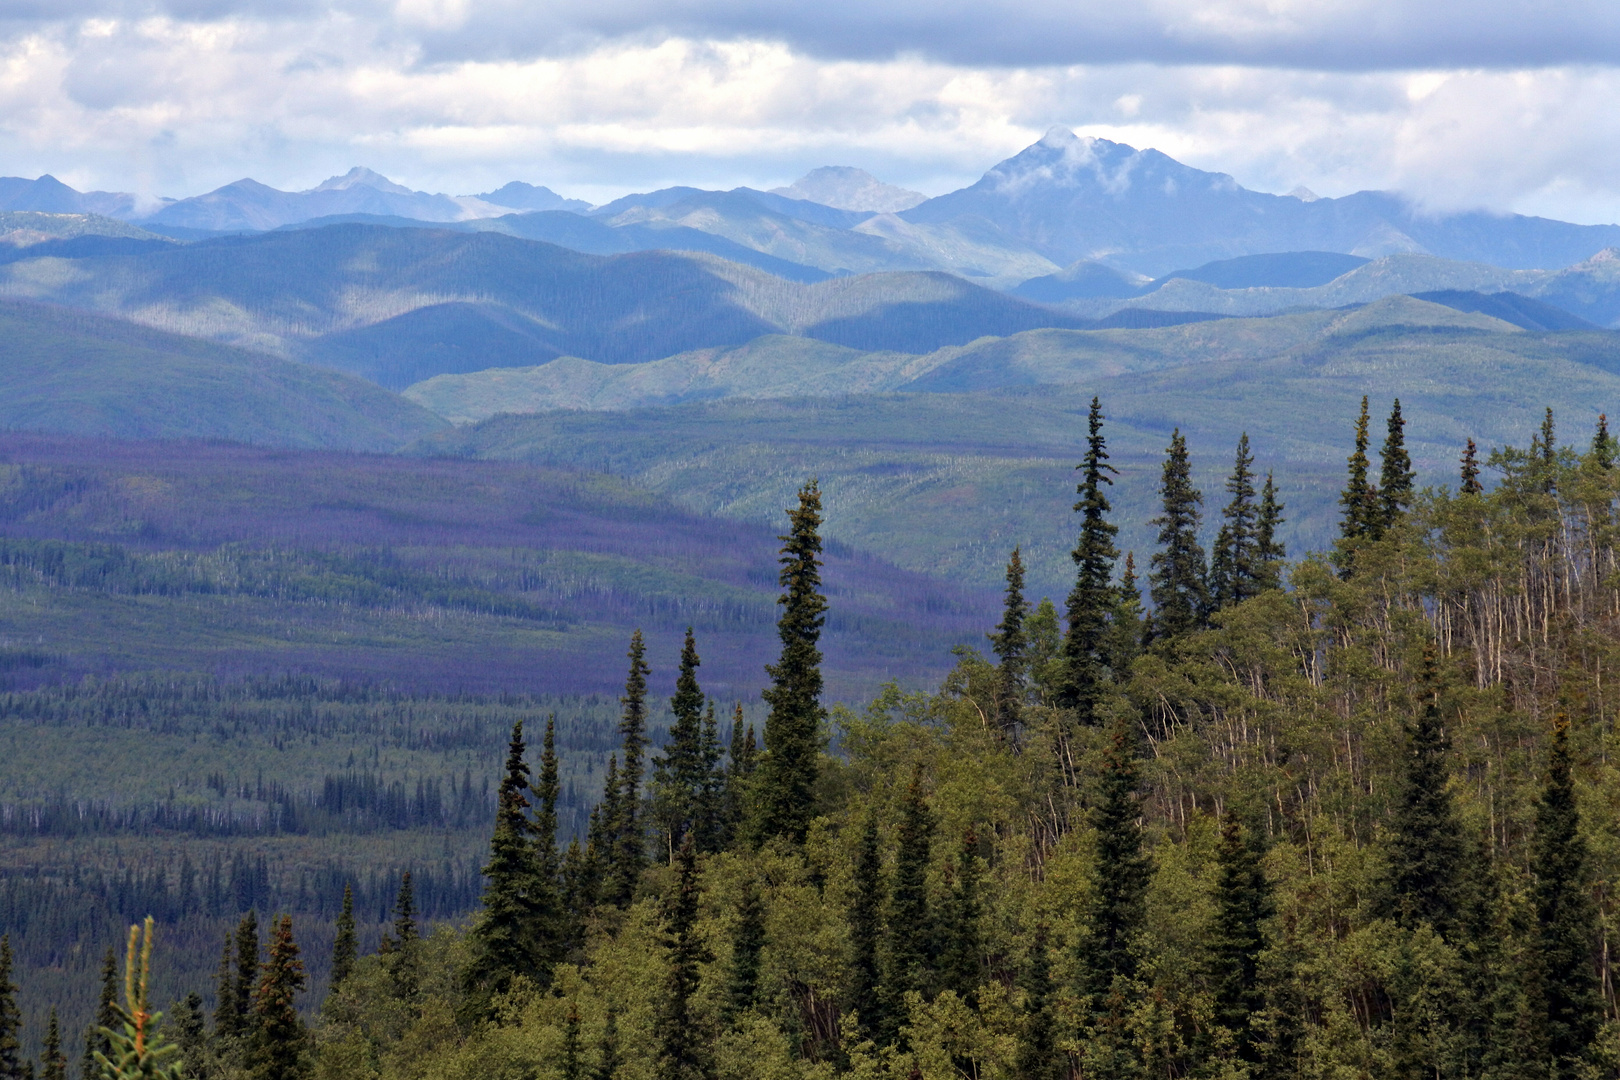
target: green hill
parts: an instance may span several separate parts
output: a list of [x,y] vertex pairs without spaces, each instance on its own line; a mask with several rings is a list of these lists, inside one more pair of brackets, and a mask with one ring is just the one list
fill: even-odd
[[[405,395],[456,423],[474,422],[504,412],[536,412],[551,409],[618,409],[729,397],[768,398],[894,391],[961,392],[1046,384],[1063,384],[1193,362],[1264,359],[1304,348],[1343,349],[1370,333],[1401,335],[1419,349],[1451,341],[1489,336],[1511,352],[1531,344],[1518,327],[1494,318],[1406,297],[1391,297],[1352,311],[1312,311],[1264,319],[1217,320],[1144,330],[1030,330],[1006,337],[989,337],[920,355],[896,352],[862,352],[805,338],[771,335],[734,348],[698,350],[637,365],[606,365],[569,357],[539,366],[439,376],[408,388]],[[1620,338],[1597,333],[1581,340],[1620,359]]]
[[215,438],[282,446],[390,451],[443,425],[442,421],[417,405],[352,376],[95,315],[17,301],[0,301],[0,428],[136,438]]
[[[1469,436],[1484,446],[1527,443],[1545,405],[1554,406],[1567,439],[1581,442],[1601,410],[1620,411],[1620,349],[1611,333],[1543,334],[1488,329],[1496,321],[1406,299],[1388,302],[1395,315],[1433,318],[1449,326],[1395,325],[1373,308],[1237,324],[1208,323],[1157,331],[1075,335],[1101,343],[1077,361],[1052,331],[975,345],[969,355],[1004,349],[1028,369],[1066,355],[1071,381],[946,393],[864,393],[835,397],[699,402],[618,412],[565,411],[503,416],[431,436],[415,450],[582,466],[622,474],[697,509],[764,523],[780,510],[799,477],[818,474],[827,493],[829,534],[909,567],[991,586],[1008,549],[1023,543],[1037,588],[1059,596],[1071,581],[1073,467],[1082,454],[1085,409],[1093,393],[1104,399],[1112,459],[1122,472],[1111,496],[1123,524],[1121,546],[1147,552],[1160,461],[1174,425],[1189,435],[1209,534],[1222,501],[1220,488],[1240,431],[1250,433],[1260,469],[1274,468],[1289,509],[1285,537],[1294,553],[1332,540],[1354,412],[1365,393],[1380,412],[1399,394],[1409,423],[1407,438],[1423,482],[1453,482],[1456,459]],[[1208,359],[1170,365],[1171,343]]]

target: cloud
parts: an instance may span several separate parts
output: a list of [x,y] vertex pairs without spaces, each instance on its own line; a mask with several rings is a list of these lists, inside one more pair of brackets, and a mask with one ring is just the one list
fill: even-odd
[[130,20],[158,17],[195,21],[340,17],[388,27],[388,32],[415,44],[428,61],[518,59],[589,51],[606,42],[667,38],[771,41],[820,59],[880,60],[910,54],[954,65],[1036,67],[1085,63],[1230,64],[1310,70],[1353,71],[1473,67],[1514,68],[1610,62],[1620,53],[1620,8],[1606,0],[1575,0],[1555,5],[1539,0],[1140,0],[1131,4],[1043,0],[827,0],[813,5],[791,0],[476,0],[33,0],[7,0],[0,17],[18,22],[109,17]]
[[1327,195],[1367,188],[1402,189],[1435,208],[1486,206],[1592,221],[1620,219],[1620,120],[1613,115],[1620,69],[1592,55],[1613,50],[1618,8],[1568,5],[1530,21],[1522,4],[1397,4],[1342,0],[1093,5],[936,3],[931,5],[573,2],[539,5],[493,0],[169,0],[165,3],[69,0],[46,11],[0,0],[0,148],[10,173],[52,172],[75,186],[187,195],[248,175],[280,187],[302,188],[363,163],[416,187],[464,194],[521,178],[601,202],[623,191],[673,183],[775,186],[821,164],[858,164],[892,182],[935,193],[970,181],[1056,124],[1158,150],[1261,190],[1286,191],[1301,183]]

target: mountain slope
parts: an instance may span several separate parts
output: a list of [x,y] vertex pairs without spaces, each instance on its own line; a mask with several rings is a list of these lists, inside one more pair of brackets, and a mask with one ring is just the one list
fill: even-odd
[[146,324],[333,366],[400,388],[435,374],[489,367],[492,361],[527,366],[567,354],[609,363],[650,360],[697,348],[738,345],[771,332],[804,335],[864,350],[904,348],[918,352],[1038,327],[1090,325],[1085,319],[1028,303],[943,274],[884,274],[800,284],[706,255],[648,251],[601,258],[494,233],[344,225],[212,241],[138,254],[77,259],[41,258],[0,266],[0,293],[124,315]]
[[442,422],[422,408],[350,376],[93,315],[15,301],[0,301],[0,428],[137,438],[212,438],[293,447],[323,447],[373,451],[392,450],[439,427]]

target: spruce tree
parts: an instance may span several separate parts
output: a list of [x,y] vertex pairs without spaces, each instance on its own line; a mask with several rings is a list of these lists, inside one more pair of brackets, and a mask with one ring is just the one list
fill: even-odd
[[961,1000],[976,1006],[978,989],[982,983],[979,885],[981,862],[978,856],[978,836],[970,825],[964,834],[954,867],[954,886],[947,898],[942,929],[939,990],[953,990]]
[[1028,609],[1023,595],[1024,569],[1019,548],[1015,547],[1007,565],[1005,598],[1002,618],[990,640],[998,660],[994,723],[1001,738],[1016,746],[1018,741],[1027,676],[1027,639],[1023,628]]
[[1103,652],[1109,613],[1114,606],[1113,567],[1118,554],[1113,542],[1118,528],[1106,519],[1111,508],[1103,486],[1111,486],[1117,470],[1108,463],[1099,398],[1093,396],[1088,417],[1087,453],[1078,468],[1083,473],[1074,510],[1082,516],[1079,537],[1071,557],[1077,568],[1076,581],[1066,604],[1066,631],[1062,649],[1064,671],[1055,696],[1057,705],[1074,710],[1078,723],[1089,727],[1098,723],[1097,710],[1106,674]]
[[[143,926],[130,926],[127,942],[124,1004],[111,1006],[116,1022],[105,1030],[109,1051],[96,1054],[95,1061],[101,1076],[147,1080],[182,1080],[181,1064],[170,1060],[179,1052],[178,1047],[168,1042],[158,1025],[161,1015],[151,1009],[149,990],[154,932],[154,919],[147,915]],[[30,1062],[23,1075],[32,1078],[32,1066]]]
[[614,808],[615,815],[611,825],[611,860],[604,877],[604,900],[621,908],[629,906],[646,863],[645,830],[641,804],[647,717],[646,700],[648,667],[645,661],[645,646],[642,632],[638,629],[633,633],[628,653],[629,665],[619,727],[622,755],[618,771],[618,790]]
[[727,771],[721,746],[714,701],[706,702],[700,746],[700,762],[701,784],[694,813],[694,837],[700,854],[710,854],[720,851],[725,843],[727,818],[726,805]]
[[561,1080],[586,1080],[582,1054],[581,1035],[582,1023],[577,1004],[571,1000],[565,1018],[563,1043],[561,1061]]
[[525,795],[530,789],[530,772],[526,763],[522,720],[514,724],[497,799],[496,819],[491,841],[489,862],[482,868],[486,879],[482,909],[469,934],[470,962],[463,979],[473,998],[472,1008],[485,1009],[491,997],[508,989],[514,977],[524,976],[542,987],[549,985],[551,963],[560,955],[561,922],[553,882],[541,871],[540,850],[531,836],[534,826],[527,813],[530,805]]
[[1452,806],[1446,757],[1448,746],[1441,719],[1436,647],[1431,643],[1425,648],[1420,686],[1422,703],[1415,723],[1408,726],[1404,768],[1404,787],[1394,815],[1388,847],[1391,913],[1399,924],[1411,929],[1425,923],[1457,944],[1453,932],[1463,907],[1462,886],[1466,851],[1463,835]]
[[418,934],[415,916],[413,883],[411,872],[407,870],[402,873],[400,888],[396,900],[393,945],[393,950],[389,958],[390,973],[394,995],[399,1000],[412,1003],[416,999],[420,984]]
[[1151,620],[1145,610],[1135,565],[1133,552],[1127,551],[1119,583],[1117,587],[1115,603],[1104,638],[1102,652],[1106,666],[1122,679],[1141,650],[1149,631]]
[[1031,941],[1029,957],[1019,980],[1024,994],[1021,1028],[1013,1074],[1020,1080],[1066,1080],[1070,1073],[1066,1055],[1057,1045],[1057,1025],[1052,1000],[1054,992],[1045,927],[1038,927]]
[[700,982],[700,965],[710,959],[697,928],[699,892],[695,847],[689,834],[678,848],[676,866],[678,873],[676,892],[665,904],[665,933],[669,958],[669,972],[655,1034],[659,1049],[657,1072],[659,1080],[702,1080],[712,1074],[708,1040],[691,1006]]
[[1248,437],[1245,431],[1238,441],[1233,470],[1224,487],[1231,497],[1222,511],[1223,521],[1212,551],[1210,575],[1210,601],[1218,610],[1247,600],[1261,591],[1261,574],[1258,529],[1259,510],[1255,502],[1253,463]]
[[17,997],[19,988],[12,980],[14,961],[8,934],[0,935],[0,1080],[23,1080],[23,1061],[21,1053],[21,1036],[22,1020]]
[[696,836],[698,821],[709,779],[703,752],[703,713],[705,702],[696,674],[700,661],[690,625],[686,632],[676,684],[676,691],[669,704],[675,719],[669,729],[668,741],[653,767],[653,800],[666,856],[672,865],[681,838],[689,834]]
[[[119,1022],[116,1010],[117,996],[117,964],[115,951],[110,946],[104,957],[96,1015],[86,1034],[84,1052],[81,1061],[81,1080],[97,1080],[101,1072],[95,1058],[97,1052],[105,1055],[111,1052],[110,1044],[100,1029],[111,1029]],[[235,1006],[235,998],[230,980],[230,970],[228,966],[223,969],[219,1002],[222,1010]],[[231,938],[227,933],[226,940],[228,965]],[[221,1034],[231,1034],[228,1029]]]
[[543,738],[540,775],[533,789],[536,800],[536,813],[532,825],[536,855],[536,869],[547,892],[554,898],[561,870],[556,841],[560,792],[559,764],[555,746],[556,717],[554,713],[548,716]]
[[887,913],[888,949],[883,983],[885,994],[883,1010],[887,1030],[882,1033],[882,1042],[896,1043],[900,1025],[906,1015],[905,994],[912,991],[927,992],[932,981],[935,944],[933,917],[928,902],[927,879],[934,819],[923,797],[920,765],[914,771],[902,803],[897,853]]
[[1411,503],[1415,473],[1404,444],[1404,422],[1398,397],[1394,402],[1387,424],[1387,435],[1381,451],[1381,475],[1378,490],[1378,512],[1372,532],[1375,538],[1381,537],[1402,518]]
[[1469,437],[1460,464],[1460,476],[1461,480],[1460,493],[1464,495],[1478,495],[1483,493],[1483,486],[1479,480],[1480,470],[1476,441]]
[[1252,1022],[1265,1005],[1265,992],[1260,973],[1260,960],[1267,943],[1263,925],[1271,912],[1270,889],[1254,847],[1234,814],[1227,814],[1217,852],[1218,872],[1214,921],[1209,938],[1209,972],[1214,1005],[1213,1025],[1227,1032],[1234,1057],[1253,1066],[1260,1059]]
[[251,1027],[253,994],[259,974],[259,943],[256,913],[250,909],[243,917],[238,926],[235,942],[235,976],[232,990],[235,1000],[233,1009],[238,1025],[233,1034],[239,1037],[249,1034]]
[[1367,396],[1363,396],[1355,430],[1354,449],[1348,461],[1348,480],[1339,500],[1341,508],[1341,538],[1346,541],[1355,541],[1371,537],[1376,527],[1378,500],[1376,488],[1369,482],[1369,405]]
[[256,1019],[254,1054],[256,1080],[300,1080],[309,1073],[308,1032],[295,1004],[296,996],[306,988],[307,981],[297,945],[293,937],[291,916],[284,915],[274,923],[262,976],[256,989],[253,1009]]
[[1600,414],[1593,438],[1590,452],[1595,461],[1603,468],[1612,468],[1615,464],[1617,455],[1620,451],[1620,445],[1610,433],[1607,424],[1606,414]]
[[[47,1028],[42,1048],[41,1065],[41,1080],[67,1080],[67,1059],[62,1052],[60,1027],[56,1008],[52,1007],[49,1013]],[[196,1007],[200,1009],[200,998],[196,1003]],[[198,1025],[200,1030],[200,1015]],[[190,1004],[189,997],[186,1004]]]
[[1272,473],[1268,471],[1262,490],[1256,529],[1257,584],[1262,591],[1281,587],[1281,563],[1286,557],[1286,550],[1276,533],[1286,519],[1282,516],[1285,506],[1278,498]]
[[1567,718],[1561,713],[1556,720],[1545,788],[1538,804],[1531,865],[1536,923],[1532,963],[1537,967],[1533,1005],[1539,1043],[1546,1048],[1549,1080],[1569,1080],[1582,1074],[1602,1018],[1602,1003],[1594,963],[1594,951],[1599,938],[1599,917],[1589,889],[1586,846],[1579,832],[1579,816],[1571,773]]
[[1152,868],[1142,848],[1141,833],[1137,823],[1141,812],[1137,796],[1139,780],[1136,758],[1129,730],[1122,722],[1112,732],[1104,764],[1100,796],[1093,813],[1096,836],[1093,895],[1088,930],[1080,951],[1080,990],[1090,998],[1094,1010],[1103,1006],[1118,980],[1131,980],[1136,974],[1135,942],[1141,929],[1146,891]]
[[611,753],[604,776],[602,796],[591,812],[587,835],[587,853],[589,858],[592,904],[608,902],[608,882],[615,876],[616,832],[620,819],[621,788],[617,760],[617,751]]
[[753,727],[749,724],[745,729],[742,707],[739,702],[734,708],[725,773],[724,789],[722,798],[723,844],[728,846],[735,841],[746,825],[751,805],[751,786],[758,758],[758,748]]
[[[210,1080],[211,1073],[202,997],[193,990],[175,1008],[172,1015],[175,1032],[175,1042],[179,1050],[179,1059],[187,1080]],[[41,1080],[53,1080],[52,1074],[47,1070]],[[65,1080],[65,1075],[58,1074],[55,1080]]]
[[593,1080],[615,1080],[620,1063],[616,1008],[609,1004],[603,1032],[598,1045],[597,1065],[593,1073]]
[[357,957],[358,949],[353,907],[352,884],[346,881],[342,908],[336,924],[336,933],[334,939],[330,986],[335,991],[352,973]]
[[583,945],[585,915],[595,906],[594,858],[591,852],[581,846],[578,837],[574,837],[563,855],[560,879],[560,892],[562,900],[562,916],[559,926],[560,941],[559,948],[565,950]]
[[874,1040],[887,1029],[881,992],[882,896],[881,860],[877,814],[874,806],[868,809],[854,868],[852,895],[848,918],[852,959],[849,996],[849,1008],[854,1014],[864,1036]]
[[1158,527],[1157,539],[1161,549],[1150,559],[1150,593],[1154,603],[1153,636],[1158,640],[1173,639],[1204,627],[1209,603],[1207,588],[1208,573],[1204,552],[1197,538],[1200,521],[1201,494],[1192,486],[1186,441],[1177,428],[1173,432],[1161,481],[1162,513],[1149,522]]
[[[222,1042],[233,1037],[240,1031],[242,1024],[235,988],[234,935],[227,930],[216,976],[216,1007],[214,1017],[214,1036]],[[116,978],[116,963],[110,949],[104,961],[102,995],[103,1007],[109,1010],[116,999],[116,992],[111,983],[107,981],[109,969]]]
[[728,1016],[735,1017],[753,1007],[757,999],[762,953],[765,941],[764,909],[757,881],[751,878],[745,884],[743,897],[738,909],[726,995],[726,1011]]
[[822,541],[818,531],[822,521],[820,491],[815,479],[800,489],[798,509],[789,511],[791,525],[780,554],[781,615],[777,626],[782,648],[778,663],[766,667],[772,683],[762,693],[770,708],[765,727],[765,747],[754,789],[757,818],[753,832],[757,841],[779,836],[801,844],[814,814],[823,709],[819,700],[823,686],[819,641],[827,607],[820,580]]

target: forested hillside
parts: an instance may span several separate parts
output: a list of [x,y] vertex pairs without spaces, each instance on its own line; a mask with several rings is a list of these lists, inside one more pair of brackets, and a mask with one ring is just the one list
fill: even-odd
[[[75,811],[120,863],[127,824],[174,814],[176,835],[234,829],[363,835],[431,818],[445,835],[482,837],[481,901],[466,920],[428,930],[415,891],[433,863],[413,863],[386,913],[385,880],[346,863],[298,888],[319,904],[224,881],[264,881],[251,862],[227,875],[198,860],[137,894],[167,922],[189,894],[226,949],[217,980],[204,980],[189,937],[160,929],[156,964],[194,973],[170,1031],[190,1067],[209,1077],[926,1077],[1601,1077],[1620,1073],[1620,1010],[1610,969],[1620,867],[1612,754],[1620,447],[1606,428],[1561,434],[1550,409],[1525,447],[1485,451],[1465,439],[1446,484],[1417,489],[1401,402],[1348,411],[1337,539],[1321,555],[1287,550],[1279,527],[1293,512],[1243,438],[1224,480],[1198,490],[1180,429],[1171,431],[1154,478],[1153,547],[1122,556],[1111,461],[1109,421],[1092,401],[1070,529],[1072,588],[1056,606],[1026,594],[1023,550],[1004,553],[1005,603],[981,650],[960,650],[938,689],[840,703],[824,688],[822,637],[840,602],[824,585],[821,491],[804,484],[780,542],[778,650],[759,713],[737,712],[706,690],[703,634],[687,635],[669,705],[651,686],[641,635],[631,638],[623,696],[550,726],[546,700],[411,702],[316,685],[168,691],[146,684],[10,699],[13,740],[102,740],[85,763],[126,760],[122,810]],[[320,791],[229,770],[252,738],[270,739],[295,772],[332,762]],[[65,818],[46,797],[23,828],[40,845]],[[53,1004],[42,972],[19,982],[31,1019]],[[213,732],[164,768],[176,790],[147,778],[190,730]],[[379,722],[395,731],[369,761],[347,741]],[[467,889],[453,860],[432,878],[435,898]],[[331,980],[300,997],[295,955]],[[121,750],[118,740],[144,729],[174,741]],[[196,700],[196,730],[167,701]],[[58,872],[51,889],[103,886]],[[353,883],[354,918],[344,914],[339,879]],[[271,960],[257,968],[264,924]]]

